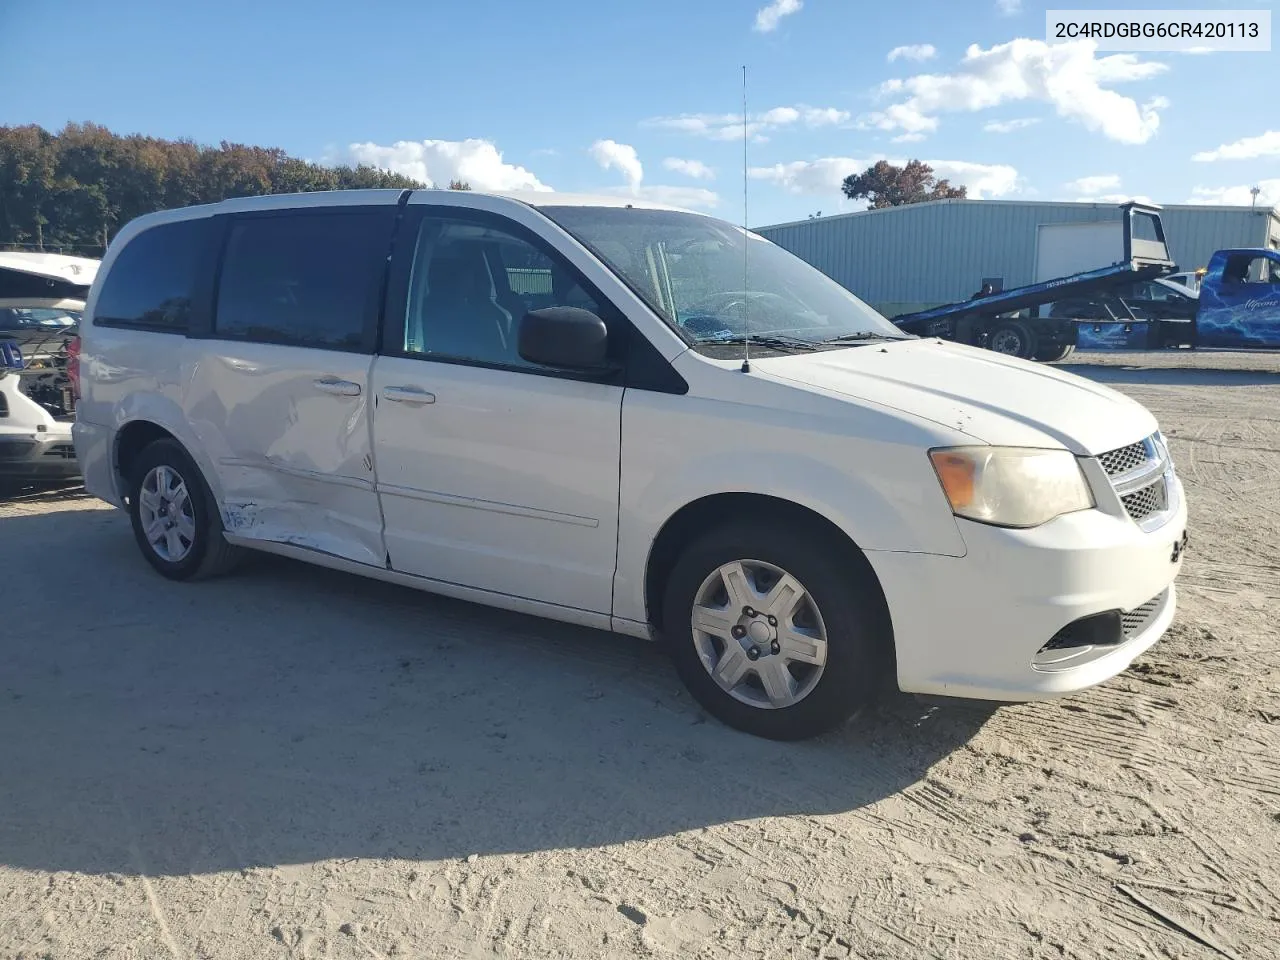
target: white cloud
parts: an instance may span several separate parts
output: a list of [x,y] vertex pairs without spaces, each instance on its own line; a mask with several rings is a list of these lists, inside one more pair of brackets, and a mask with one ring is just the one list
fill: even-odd
[[524,167],[503,162],[501,153],[491,141],[480,139],[467,139],[460,141],[430,140],[397,142],[388,146],[371,143],[354,143],[349,145],[346,159],[357,164],[365,164],[405,175],[425,183],[444,186],[454,179],[466,181],[474,190],[504,192],[525,190],[548,191],[552,189]]
[[591,147],[589,152],[603,169],[615,169],[623,174],[633,192],[638,190],[643,177],[643,167],[633,146],[616,142],[610,139],[597,140]]
[[1097,58],[1093,41],[1081,41],[1050,45],[1040,40],[1021,38],[986,49],[971,44],[955,72],[948,74],[921,74],[904,79],[891,79],[880,86],[880,94],[898,101],[861,118],[861,125],[888,131],[929,134],[938,128],[938,115],[947,112],[976,112],[1009,102],[1040,101],[1053,105],[1057,113],[1120,143],[1145,143],[1156,133],[1160,120],[1159,111],[1169,105],[1163,97],[1154,97],[1141,105],[1106,86],[1156,77],[1168,69],[1166,64],[1142,60],[1133,54],[1114,54]]
[[851,116],[849,112],[833,108],[823,108],[801,107],[803,123],[809,127],[817,127],[840,124],[848,121]]
[[780,163],[767,167],[753,167],[748,170],[749,178],[774,182],[790,193],[801,194],[839,194],[841,185],[846,177],[860,173],[882,157],[877,157],[865,159],[838,157],[823,158],[812,161],[796,161],[789,163]]
[[926,135],[922,133],[904,133],[904,134],[891,138],[891,142],[898,143],[920,142],[926,139]]
[[996,0],[996,5],[1000,12],[1007,16],[1014,15],[1022,11],[1022,0]]
[[1257,207],[1262,208],[1280,205],[1280,178],[1258,180],[1256,184],[1250,184],[1226,187],[1211,187],[1195,186],[1187,202],[1195,204],[1230,205],[1249,206],[1253,204],[1253,198],[1250,191],[1256,185],[1260,190],[1257,200]]
[[794,107],[780,106],[772,109],[760,115],[758,119],[761,123],[773,126],[782,126],[794,123],[800,119],[800,111]]
[[899,59],[904,59],[916,61],[923,61],[935,57],[937,52],[935,46],[927,44],[920,44],[904,45],[893,48],[887,55],[888,62],[893,62]]
[[758,32],[764,33],[771,32],[777,28],[782,18],[796,13],[802,9],[804,0],[771,0],[771,2],[757,11],[753,29]]
[[1094,196],[1074,196],[1069,198],[1070,202],[1114,204],[1119,204],[1131,201],[1149,204],[1155,203],[1152,199],[1145,195],[1134,195],[1122,193],[1110,193]]
[[669,157],[664,159],[663,164],[665,169],[685,175],[695,179],[715,179],[715,171],[704,163],[696,160]]
[[[750,139],[761,140],[766,132],[800,123],[809,128],[832,126],[847,122],[850,118],[849,112],[831,107],[822,108],[800,104],[795,106],[780,106],[747,117],[746,134]],[[644,125],[686,133],[720,141],[741,140],[745,124],[741,114],[690,113],[673,116],[649,118]]]
[[706,188],[669,185],[644,185],[633,191],[627,187],[614,187],[603,190],[605,194],[635,196],[640,199],[676,207],[709,209],[714,208],[719,204],[720,199],[718,194]]
[[[867,158],[829,157],[811,161],[797,161],[749,169],[749,176],[753,179],[774,182],[788,192],[798,194],[838,195],[845,178],[862,172],[885,156],[875,155]],[[950,180],[953,185],[964,185],[971,199],[1007,195],[1018,188],[1018,172],[1014,167],[1001,164],[992,165],[952,160],[926,160],[937,178]],[[907,161],[888,157],[890,163],[901,166]]]
[[985,132],[1001,134],[1006,134],[1035,125],[1040,122],[1040,118],[1017,118],[1006,121],[989,121],[982,127]]
[[1256,159],[1262,157],[1280,157],[1280,130],[1269,130],[1258,136],[1246,137],[1231,143],[1224,144],[1213,150],[1198,152],[1192,156],[1192,161],[1205,162],[1229,160]]
[[1104,190],[1114,190],[1120,187],[1121,179],[1117,174],[1086,176],[1070,181],[1064,185],[1066,189],[1073,193],[1081,195],[1092,195]]
[[997,197],[1006,195],[1016,190],[1018,183],[1018,173],[1015,167],[1003,164],[984,164],[964,161],[942,160],[925,160],[938,178],[950,180],[952,184],[966,186],[968,199],[983,199],[988,196]]

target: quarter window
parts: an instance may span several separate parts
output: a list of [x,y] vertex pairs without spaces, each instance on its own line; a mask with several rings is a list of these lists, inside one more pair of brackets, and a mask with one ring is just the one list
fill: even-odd
[[574,306],[604,316],[598,301],[580,285],[572,268],[526,239],[488,224],[460,219],[427,216],[422,223],[416,245],[407,306],[403,349],[408,353],[515,367],[536,367],[518,356],[518,326],[525,313],[551,306]]
[[388,250],[388,220],[383,212],[301,213],[239,219],[230,228],[219,284],[214,329],[217,337],[303,346],[360,351],[372,346],[366,343],[367,320],[375,309],[383,266]]
[[200,218],[156,225],[137,235],[122,249],[110,267],[97,300],[93,322],[97,325],[133,327],[164,332],[184,333],[189,328],[194,286],[205,242],[208,219]]

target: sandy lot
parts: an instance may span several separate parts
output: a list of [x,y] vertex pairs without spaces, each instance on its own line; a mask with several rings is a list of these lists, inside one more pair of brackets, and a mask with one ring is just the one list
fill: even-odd
[[823,958],[1202,957],[1273,958],[1280,928],[1280,356],[1081,357],[1070,367],[1134,395],[1160,416],[1188,490],[1193,520],[1179,617],[1171,634],[1128,672],[1096,691],[1055,703],[989,709],[894,698],[838,735],[794,746],[763,742],[728,730],[700,714],[659,652],[646,644],[537,621],[265,558],[227,581],[179,586],[156,578],[137,555],[123,516],[73,491],[11,491],[0,507],[0,958],[371,958],[608,957]]

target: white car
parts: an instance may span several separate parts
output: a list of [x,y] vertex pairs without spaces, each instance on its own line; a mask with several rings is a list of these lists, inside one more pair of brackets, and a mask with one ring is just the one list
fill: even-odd
[[65,348],[72,339],[99,261],[57,254],[0,252],[0,479],[62,479],[78,475],[72,438],[74,404],[65,370]]
[[513,198],[458,191],[374,191],[251,198],[149,215],[130,223],[113,242],[87,303],[75,440],[88,491],[129,511],[140,551],[161,575],[186,580],[227,570],[240,548],[258,549],[416,588],[635,636],[661,638],[691,692],[715,717],[756,734],[783,739],[811,736],[848,718],[889,675],[904,692],[1013,701],[1064,695],[1112,677],[1161,636],[1172,621],[1187,516],[1181,487],[1152,414],[1121,394],[1074,376],[974,348],[908,337],[833,281],[763,238],[717,219],[642,202],[545,193]]
[[7,338],[0,331],[0,480],[17,478],[51,480],[73,477],[78,473],[72,437],[72,423],[68,417],[58,415],[30,397],[28,384],[32,379],[16,341]]

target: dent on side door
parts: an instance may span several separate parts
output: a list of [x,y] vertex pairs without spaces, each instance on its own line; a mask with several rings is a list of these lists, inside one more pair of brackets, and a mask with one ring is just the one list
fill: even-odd
[[367,389],[368,356],[271,345],[208,341],[209,352],[192,379],[190,417],[217,468],[224,495],[224,520],[229,532],[256,539],[300,545],[359,562],[382,565],[384,556],[380,510],[373,487]]

